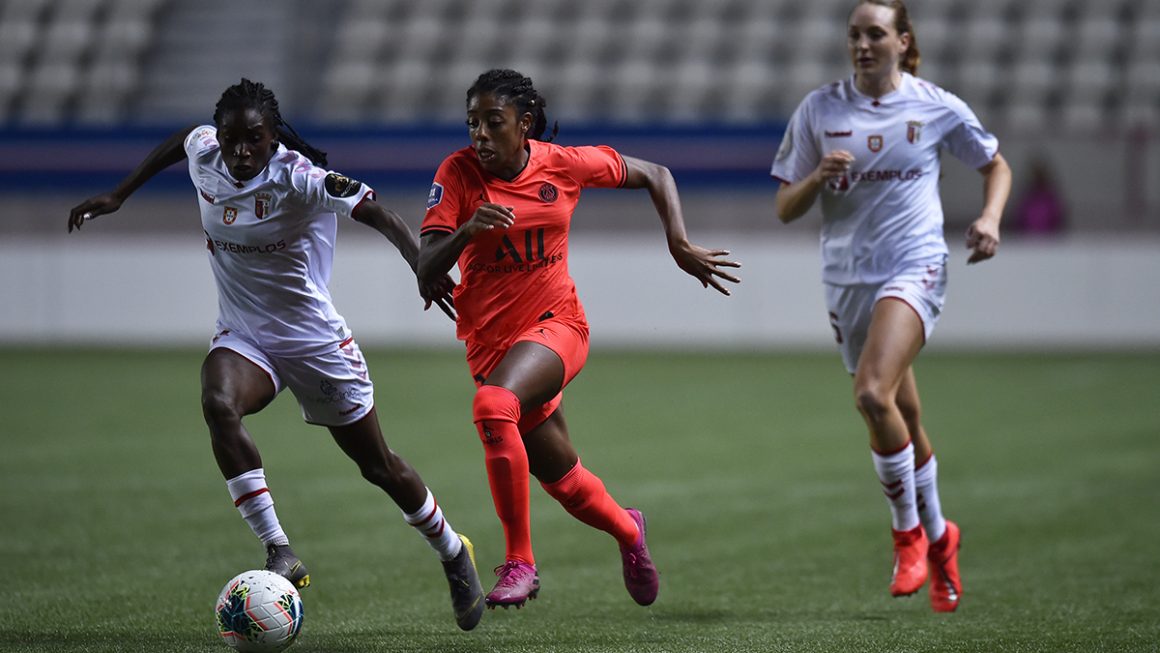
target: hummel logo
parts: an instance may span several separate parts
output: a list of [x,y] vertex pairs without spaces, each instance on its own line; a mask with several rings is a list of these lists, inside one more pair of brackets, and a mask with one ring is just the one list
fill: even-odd
[[853,134],[852,130],[840,131],[830,131],[826,130],[824,133],[826,137],[837,138],[845,137],[849,137]]

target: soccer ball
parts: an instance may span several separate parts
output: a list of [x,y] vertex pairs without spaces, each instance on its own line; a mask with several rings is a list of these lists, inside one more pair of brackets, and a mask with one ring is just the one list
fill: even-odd
[[244,653],[275,653],[289,647],[299,634],[303,620],[303,606],[298,590],[284,577],[266,570],[252,570],[241,573],[226,583],[219,595],[214,609],[217,628],[222,638],[231,647]]

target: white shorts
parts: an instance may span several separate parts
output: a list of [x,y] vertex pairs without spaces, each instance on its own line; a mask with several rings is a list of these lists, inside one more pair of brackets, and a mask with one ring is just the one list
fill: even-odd
[[825,297],[830,321],[846,368],[852,375],[855,371],[867,337],[873,310],[879,300],[889,297],[900,299],[913,309],[923,323],[924,341],[930,338],[945,302],[947,282],[946,259],[942,258],[925,263],[920,263],[904,270],[880,285],[866,285],[844,286],[825,284]]
[[270,377],[275,387],[275,395],[287,386],[298,400],[305,422],[326,426],[344,426],[355,422],[367,415],[373,407],[373,387],[365,360],[353,338],[349,338],[331,352],[311,357],[281,357],[269,355],[252,342],[227,330],[215,334],[209,349],[225,348],[238,353],[265,371]]

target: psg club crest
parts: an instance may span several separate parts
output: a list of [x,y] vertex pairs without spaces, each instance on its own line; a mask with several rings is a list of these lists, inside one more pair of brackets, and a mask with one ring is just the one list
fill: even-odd
[[920,121],[907,121],[907,141],[912,144],[917,143],[921,137],[921,131],[924,123]]
[[227,225],[232,225],[236,220],[238,213],[236,208],[228,206],[224,208],[223,217],[223,223]]
[[871,152],[876,153],[882,149],[883,145],[883,136],[879,134],[872,135],[869,135],[867,139],[867,147]]
[[272,194],[266,193],[257,193],[255,196],[255,207],[254,209],[256,218],[260,220],[269,215],[272,201]]
[[558,194],[557,188],[552,183],[545,182],[539,189],[538,194],[541,200],[547,203],[551,203],[557,200]]

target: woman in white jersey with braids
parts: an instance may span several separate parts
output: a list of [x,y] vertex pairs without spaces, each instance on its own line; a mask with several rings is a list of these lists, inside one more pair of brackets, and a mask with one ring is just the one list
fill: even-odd
[[[338,215],[348,216],[379,231],[396,246],[413,271],[417,266],[418,240],[399,216],[376,203],[370,187],[326,169],[325,154],[304,142],[282,119],[275,95],[261,84],[244,79],[224,92],[216,107],[213,124],[179,130],[159,146],[111,192],[88,199],[70,211],[69,231],[100,215],[115,212],[133,192],[162,169],[186,159],[198,197],[208,259],[218,288],[220,316],[201,373],[203,413],[210,431],[214,455],[237,509],[267,550],[266,567],[304,588],[310,581],[305,567],[292,550],[276,515],[258,450],[242,423],[243,417],[261,411],[286,386],[295,394],[306,422],[326,426],[341,449],[357,464],[364,478],[385,491],[439,555],[449,582],[457,623],[465,630],[475,627],[484,606],[470,541],[454,532],[416,471],[386,445],[379,426],[367,365],[343,318],[334,309],[328,288]],[[454,315],[447,301],[454,284],[449,278],[419,284],[420,297]]]
[[779,219],[787,223],[801,216],[821,197],[823,278],[829,315],[847,369],[853,374],[856,405],[869,429],[873,462],[891,509],[895,556],[890,591],[896,597],[915,593],[929,578],[932,609],[945,613],[956,609],[963,589],[958,568],[959,527],[942,516],[937,488],[937,463],[920,419],[920,402],[911,364],[934,328],[944,301],[948,250],[943,235],[943,216],[938,192],[939,154],[944,149],[983,175],[983,209],[967,232],[968,264],[993,257],[999,242],[999,221],[1011,187],[1011,171],[998,150],[998,144],[961,99],[915,76],[920,56],[906,7],[900,0],[862,0],[848,16],[848,49],[855,72],[850,78],[821,87],[808,95],[794,112],[770,172],[781,184],[776,198]]

